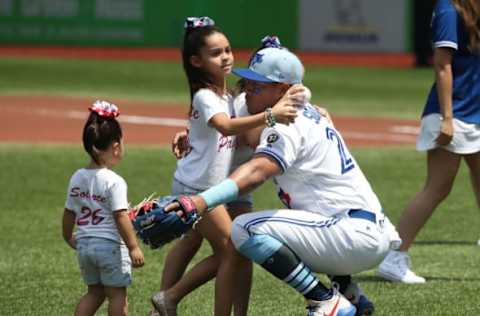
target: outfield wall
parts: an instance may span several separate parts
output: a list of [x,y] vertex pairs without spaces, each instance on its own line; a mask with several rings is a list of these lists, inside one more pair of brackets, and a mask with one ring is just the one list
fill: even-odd
[[226,0],[178,0],[174,1],[158,0],[0,0],[0,44],[105,46],[156,47],[176,47],[180,46],[183,29],[183,21],[186,16],[200,16],[207,15],[213,18],[228,35],[235,48],[252,48],[258,46],[259,39],[267,34],[278,35],[285,46],[306,50],[348,52],[387,52],[402,53],[411,52],[411,19],[410,0]]
[[[234,1],[216,0],[178,0],[174,1],[156,0],[0,0],[0,42],[10,44],[86,45],[178,47],[183,33],[183,22],[186,16],[200,16],[207,15],[213,18],[231,38],[234,47],[254,47],[258,45],[259,38],[265,34],[274,33],[280,36],[287,46],[296,47],[296,20],[298,6],[297,1],[285,0],[238,0]],[[278,21],[290,21],[287,23],[278,23]]]
[[303,50],[337,52],[368,52],[403,53],[412,51],[411,28],[412,18],[410,1],[404,0],[324,0],[320,1],[310,0],[300,1],[300,28],[299,48]]

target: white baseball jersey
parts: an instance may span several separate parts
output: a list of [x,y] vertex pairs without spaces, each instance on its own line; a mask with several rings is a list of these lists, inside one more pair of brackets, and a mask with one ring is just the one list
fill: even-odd
[[[273,128],[264,129],[256,152],[270,156],[280,165],[284,172],[274,179],[281,199],[291,210],[274,210],[249,213],[238,216],[233,222],[231,238],[236,248],[242,251],[243,246],[255,235],[267,235],[287,246],[313,271],[334,275],[348,275],[372,268],[383,260],[391,244],[390,234],[385,228],[385,219],[378,200],[358,165],[347,149],[339,132],[310,104],[305,104],[294,123],[289,125],[276,124]],[[252,258],[262,256],[264,247],[257,247],[244,254]]]
[[222,97],[218,95],[209,89],[201,89],[194,94],[192,105],[193,107],[189,122],[189,142],[191,147],[191,151],[188,155],[177,162],[177,167],[174,176],[176,180],[196,190],[204,190],[222,181],[228,176],[235,147],[235,136],[224,136],[212,126],[208,123],[215,114],[224,113],[229,117],[235,117],[235,113],[233,105],[233,99],[231,95],[227,94]]
[[277,124],[272,128],[266,128],[262,134],[260,143],[255,152],[268,155],[275,159],[283,170],[283,174],[275,177],[274,181],[277,187],[279,196],[283,203],[289,208],[317,212],[325,216],[332,216],[351,209],[362,209],[377,213],[381,212],[381,205],[361,170],[345,145],[341,135],[327,119],[321,116],[313,106],[307,104],[299,110],[300,112],[294,123],[289,125]]
[[119,234],[113,215],[113,211],[124,210],[128,208],[127,193],[127,185],[124,179],[111,170],[104,168],[99,169],[80,169],[75,172],[71,178],[68,188],[65,208],[75,212],[77,229],[76,236],[77,239],[85,237],[96,237],[109,239],[123,244],[123,240]]

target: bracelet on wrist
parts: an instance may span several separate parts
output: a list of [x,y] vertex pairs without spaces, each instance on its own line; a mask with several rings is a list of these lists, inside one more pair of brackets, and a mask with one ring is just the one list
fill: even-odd
[[276,120],[272,112],[272,108],[271,107],[267,107],[265,111],[265,123],[267,127],[272,127],[276,124]]

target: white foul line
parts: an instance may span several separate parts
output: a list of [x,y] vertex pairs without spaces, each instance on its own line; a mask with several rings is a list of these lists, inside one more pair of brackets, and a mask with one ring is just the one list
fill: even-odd
[[[419,133],[419,127],[408,125],[395,125],[389,129],[389,131],[385,133],[377,132],[361,132],[344,130],[342,133],[346,138],[368,140],[381,140],[404,143],[414,143],[416,135]],[[120,115],[119,121],[126,124],[147,125],[177,127],[186,127],[188,122],[187,120],[183,119],[156,117],[133,115]],[[73,110],[69,111],[56,111],[49,109],[39,109],[33,111],[41,115],[63,117],[86,120],[87,115],[85,111],[77,111]]]
[[[134,115],[122,115],[118,118],[120,122],[129,124],[146,125],[166,126],[175,127],[183,127],[187,126],[188,121],[184,119],[168,118],[154,117]],[[64,117],[78,119],[86,119],[87,115],[85,111],[77,111],[73,110],[69,111],[56,111],[48,109],[40,109],[35,111],[42,115]]]

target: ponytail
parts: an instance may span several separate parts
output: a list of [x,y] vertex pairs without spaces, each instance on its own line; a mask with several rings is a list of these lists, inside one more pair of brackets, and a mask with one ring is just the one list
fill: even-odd
[[469,36],[469,45],[468,47],[471,53],[480,54],[480,4],[478,0],[452,0],[455,7],[462,19],[466,30]]
[[85,150],[97,164],[101,164],[98,157],[100,152],[108,149],[111,144],[115,142],[120,142],[122,138],[122,130],[120,125],[116,118],[119,114],[118,108],[113,104],[103,101],[97,101],[89,108],[90,114],[84,126],[83,133],[83,145]]

